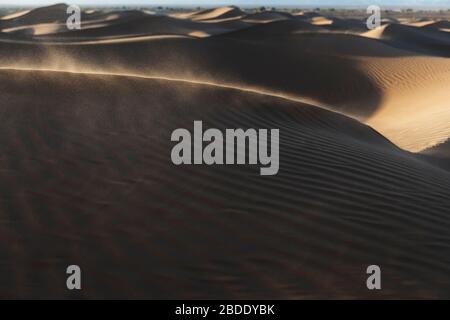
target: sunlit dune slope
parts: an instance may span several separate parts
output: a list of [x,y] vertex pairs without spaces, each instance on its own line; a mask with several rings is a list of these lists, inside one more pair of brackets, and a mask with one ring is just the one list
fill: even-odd
[[233,6],[227,7],[221,7],[212,9],[208,9],[192,12],[191,13],[173,14],[172,16],[180,18],[188,19],[196,21],[218,20],[227,19],[237,19],[241,18],[246,15],[244,12],[237,7]]
[[446,58],[442,58],[418,56],[419,57],[406,57],[395,59],[375,59],[363,61],[364,66],[369,72],[382,89],[383,95],[382,102],[378,110],[367,122],[400,146],[411,151],[419,151],[447,140],[450,136],[450,111],[449,107],[450,95],[449,85],[450,81],[450,61]]

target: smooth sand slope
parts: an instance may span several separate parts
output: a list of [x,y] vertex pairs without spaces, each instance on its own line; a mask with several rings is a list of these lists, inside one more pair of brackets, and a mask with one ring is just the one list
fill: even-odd
[[[338,19],[309,12],[293,15],[282,12],[251,13],[232,7],[163,16],[139,11],[89,11],[81,31],[67,31],[59,15],[64,6],[56,5],[0,20],[0,143],[2,150],[0,157],[0,297],[78,297],[65,289],[65,267],[75,263],[81,265],[86,282],[79,296],[89,298],[416,298],[450,297],[450,173],[448,143],[450,132],[449,91],[450,75],[445,25],[405,26],[393,21],[377,31],[361,31],[357,19]],[[217,128],[280,128],[280,167],[278,175],[261,177],[256,166],[175,166],[170,161],[172,131],[180,127],[192,130],[193,120],[202,120],[205,126]],[[383,291],[367,291],[365,268],[373,263],[383,267]]]

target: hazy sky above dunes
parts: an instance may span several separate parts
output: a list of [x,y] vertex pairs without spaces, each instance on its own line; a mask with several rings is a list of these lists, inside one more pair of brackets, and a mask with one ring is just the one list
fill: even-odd
[[[191,1],[185,0],[67,0],[65,3],[83,5],[168,5],[191,6],[213,6],[228,5],[232,4],[240,6],[257,6],[261,5],[272,6],[280,5],[301,6],[366,6],[372,4],[377,4],[383,6],[392,6],[423,7],[450,7],[450,0],[228,0],[195,0]],[[59,2],[64,2],[64,0],[59,1],[51,0],[0,0],[0,5],[31,5],[35,6],[53,4]]]

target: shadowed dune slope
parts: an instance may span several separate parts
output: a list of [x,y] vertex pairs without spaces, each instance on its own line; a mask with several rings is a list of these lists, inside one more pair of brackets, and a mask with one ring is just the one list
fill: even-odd
[[418,53],[434,55],[446,57],[450,57],[450,34],[435,28],[417,27],[399,24],[388,24],[379,29],[372,30],[366,33],[366,35],[386,41],[389,45],[403,49],[410,50]]
[[0,20],[0,32],[15,33],[20,36],[28,36],[41,33],[53,33],[61,30],[67,19],[67,15],[66,11],[68,6],[64,4],[58,4],[50,6],[33,9],[23,13],[24,14],[13,15],[9,17],[5,17]]
[[450,21],[446,20],[438,20],[440,21],[433,22],[424,26],[423,28],[427,28],[442,30],[440,29],[450,30]]
[[[68,5],[63,4],[39,8],[30,11],[26,14],[20,16],[14,19],[11,18],[4,21],[0,20],[0,28],[3,33],[12,34],[19,37],[32,38],[35,36],[48,36],[63,33],[67,34],[70,30],[67,29],[66,21],[68,17],[67,11]],[[81,13],[81,29],[89,29],[108,26],[117,23],[121,23],[135,19],[139,19],[149,15],[144,12],[139,10],[125,10],[121,11],[93,11],[95,12],[85,11]]]
[[247,15],[243,20],[249,22],[256,22],[264,23],[290,19],[294,17],[288,13],[272,11],[262,11],[264,12],[260,12]]
[[271,38],[279,36],[282,37],[288,36],[292,34],[304,32],[312,32],[327,31],[320,27],[314,25],[302,20],[298,19],[283,19],[267,23],[254,25],[248,28],[243,29],[229,32],[222,35],[221,36],[229,38],[239,39],[258,40],[267,40],[267,38]]
[[[2,66],[37,67],[66,70],[97,70],[145,75],[160,75],[174,78],[193,79],[262,89],[295,97],[312,99],[329,106],[333,109],[350,115],[364,118],[370,115],[377,109],[380,97],[378,89],[371,78],[365,73],[343,43],[348,43],[350,47],[361,48],[362,54],[367,54],[366,48],[380,52],[387,47],[370,40],[350,35],[302,34],[261,38],[253,37],[249,40],[245,31],[203,39],[154,39],[149,41],[104,45],[69,46],[57,46],[43,47],[37,44],[18,44],[10,43],[0,50]],[[281,21],[254,28],[263,29],[266,33],[282,31],[292,27],[286,22]],[[30,58],[29,50],[33,50],[34,56]],[[35,58],[41,61],[38,65]],[[293,27],[299,27],[296,22]],[[270,27],[276,27],[272,32]]]
[[[0,217],[1,274],[0,295],[23,297],[63,297],[70,294],[57,276],[69,264],[81,260],[87,284],[80,294],[88,297],[205,298],[255,298],[368,297],[373,295],[365,287],[365,265],[383,264],[383,288],[379,297],[448,297],[450,284],[449,211],[450,174],[398,149],[369,127],[337,114],[288,100],[235,90],[181,82],[110,76],[81,75],[53,72],[2,71],[0,75],[1,135],[2,155]],[[172,130],[180,127],[192,130],[193,120],[203,119],[205,128],[280,128],[280,170],[277,176],[259,176],[258,166],[174,166],[170,160]]]
[[121,19],[113,23],[106,23],[97,27],[71,31],[60,32],[57,36],[62,38],[66,38],[70,40],[76,40],[77,38],[93,40],[97,38],[114,37],[127,37],[147,35],[162,35],[175,34],[188,35],[197,32],[201,32],[207,36],[209,35],[226,32],[247,26],[247,24],[234,21],[211,24],[206,24],[188,20],[172,18],[173,17],[158,15],[144,15],[146,16],[136,17],[132,19]]
[[429,149],[423,151],[424,154],[430,154],[428,155],[438,156],[444,158],[450,158],[450,140],[447,141],[441,144],[435,146]]
[[436,165],[446,170],[450,171],[450,139],[444,142],[422,151],[420,154],[424,160]]
[[213,23],[201,23],[196,21],[202,19],[179,19],[172,17],[145,13],[144,11],[136,10],[110,11],[98,11],[91,13],[82,12],[81,30],[68,30],[66,26],[66,20],[68,16],[66,10],[68,6],[64,4],[51,6],[35,9],[17,18],[0,21],[0,29],[4,32],[12,34],[16,34],[21,37],[34,37],[38,40],[45,39],[62,40],[67,37],[72,40],[75,38],[89,38],[90,40],[101,37],[121,37],[142,35],[163,34],[179,34],[188,35],[192,33],[202,34],[204,36],[231,31],[251,25],[243,21],[224,20]]
[[23,14],[17,16],[13,16],[8,19],[0,20],[0,27],[9,26],[7,27],[16,26],[29,25],[41,23],[59,23],[67,21],[67,14],[66,12],[68,5],[61,3],[54,5],[43,7],[33,9]]
[[367,31],[366,21],[364,20],[352,19],[344,19],[334,18],[329,26],[326,26],[330,29],[334,31],[348,32],[353,33],[359,33]]

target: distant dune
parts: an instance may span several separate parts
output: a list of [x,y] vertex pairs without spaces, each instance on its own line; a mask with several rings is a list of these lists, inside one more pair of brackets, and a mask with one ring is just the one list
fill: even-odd
[[195,21],[201,21],[214,20],[212,21],[227,19],[241,19],[246,14],[237,7],[231,6],[229,7],[222,7],[213,9],[209,9],[192,12],[190,13],[178,14],[172,15],[176,17],[188,19]]
[[396,24],[389,24],[384,26],[383,26],[381,30],[373,30],[366,33],[365,35],[373,35],[372,38],[383,39],[387,40],[390,45],[400,47],[415,52],[426,54],[438,54],[447,57],[449,57],[450,40],[449,35],[445,32],[435,28],[418,27]]
[[68,6],[64,4],[57,4],[51,6],[33,9],[28,11],[20,12],[19,14],[3,17],[2,22],[2,26],[4,25],[8,26],[13,25],[17,26],[47,23],[61,23],[67,21],[67,16],[66,11]]
[[[357,298],[450,298],[450,103],[450,35],[447,20],[388,18],[379,29],[368,31],[362,19],[337,17],[313,12],[292,13],[275,11],[249,12],[234,6],[165,15],[137,10],[116,11],[100,9],[84,11],[81,30],[68,30],[65,24],[67,5],[60,4],[10,15],[0,20],[0,143],[2,147],[0,177],[0,298],[9,298],[237,298],[242,299]],[[278,175],[262,177],[255,166],[175,166],[170,159],[172,130],[191,127],[199,119],[209,128],[280,128],[280,166]],[[88,280],[80,294],[68,292],[63,284],[66,266],[79,263]],[[383,289],[375,293],[366,289],[366,266],[379,264],[383,271]]]

